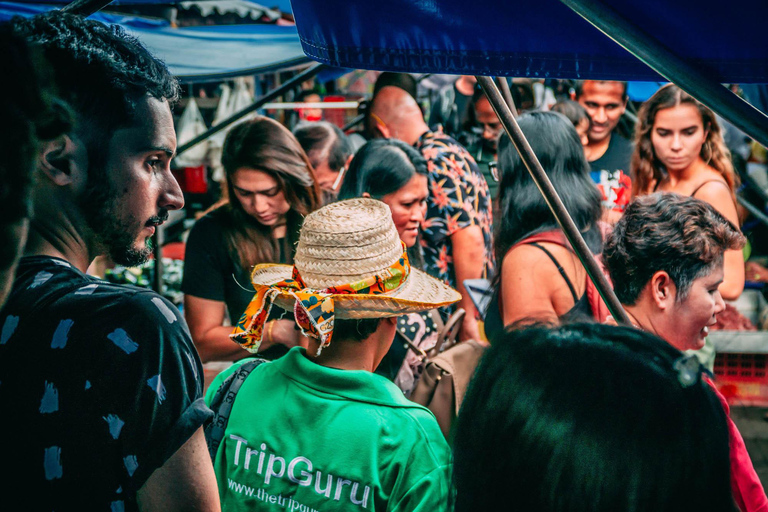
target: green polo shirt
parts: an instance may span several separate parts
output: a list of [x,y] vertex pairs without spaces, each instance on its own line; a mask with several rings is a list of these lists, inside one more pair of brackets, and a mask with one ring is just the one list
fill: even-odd
[[[304,511],[441,511],[449,509],[451,466],[450,450],[431,412],[405,398],[391,381],[370,372],[333,369],[315,364],[306,357],[304,349],[296,347],[278,360],[260,365],[249,375],[238,393],[225,434],[214,462],[223,510]],[[208,404],[221,382],[241,361],[217,377],[210,387],[206,397]]]

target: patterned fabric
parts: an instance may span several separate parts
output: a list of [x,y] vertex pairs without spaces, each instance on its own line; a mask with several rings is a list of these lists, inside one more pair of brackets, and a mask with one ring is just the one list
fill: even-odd
[[620,170],[614,171],[601,170],[599,171],[592,171],[590,175],[592,179],[596,184],[601,196],[601,200],[603,208],[622,213],[624,212],[631,199],[631,187],[632,185],[630,177]]
[[473,225],[480,226],[483,234],[486,255],[484,269],[482,277],[488,279],[494,274],[494,258],[492,244],[492,216],[491,199],[487,182],[470,154],[453,139],[440,132],[426,132],[417,142],[416,147],[428,162],[430,195],[428,201],[426,218],[423,225],[422,240],[425,262],[424,270],[434,277],[443,281],[451,287],[457,288],[454,267],[452,248],[450,237],[456,232]]
[[334,296],[351,294],[370,295],[384,294],[395,290],[405,282],[410,272],[410,268],[405,244],[402,244],[403,250],[402,256],[391,266],[381,273],[353,283],[334,286],[321,290],[314,290],[307,287],[297,268],[293,266],[292,277],[268,287],[262,287],[256,294],[239,321],[230,337],[249,351],[253,353],[257,352],[261,343],[265,323],[275,298],[281,292],[287,292],[295,297],[294,315],[305,336],[311,336],[321,341],[318,353],[331,342],[334,320]]
[[22,259],[11,295],[0,316],[0,400],[6,415],[0,425],[0,435],[4,440],[3,461],[9,469],[3,477],[3,489],[14,492],[26,510],[137,510],[136,494],[153,472],[164,464],[211,416],[202,399],[202,367],[181,314],[175,306],[150,290],[108,283],[84,274],[62,259],[33,257]]

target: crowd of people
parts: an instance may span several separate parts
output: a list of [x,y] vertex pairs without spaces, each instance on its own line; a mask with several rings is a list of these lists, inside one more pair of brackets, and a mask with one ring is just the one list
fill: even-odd
[[[671,83],[662,87],[640,107],[631,140],[616,130],[628,104],[627,83],[589,80],[575,83],[570,96],[534,110],[512,83],[519,124],[595,258],[599,259],[633,326],[617,326],[474,78],[462,76],[442,90],[430,113],[423,110],[410,75],[382,74],[366,107],[362,146],[315,110],[292,129],[267,116],[257,116],[230,128],[223,146],[224,197],[195,221],[184,246],[184,311],[149,289],[107,283],[87,271],[97,255],[130,267],[150,259],[152,234],[185,200],[172,171],[176,142],[172,110],[180,91],[174,76],[138,40],[122,31],[78,16],[52,12],[1,25],[4,67],[27,86],[13,102],[4,94],[0,107],[11,130],[2,143],[8,157],[1,166],[0,399],[14,421],[3,422],[4,456],[14,470],[3,478],[3,490],[34,510],[474,510],[527,508],[548,511],[693,510],[768,512],[768,499],[723,396],[699,355],[718,314],[745,289],[743,237],[735,196],[738,181],[717,119],[711,111]],[[486,353],[472,374],[451,436],[445,436],[431,411],[411,400],[430,351],[440,346],[450,320],[458,322],[455,342],[480,341]],[[473,300],[466,283],[479,278],[492,284],[492,298],[486,310]],[[204,382],[203,362],[232,361],[212,382]],[[220,390],[233,383],[226,414],[219,416]],[[212,423],[224,430],[215,446],[205,434]]]

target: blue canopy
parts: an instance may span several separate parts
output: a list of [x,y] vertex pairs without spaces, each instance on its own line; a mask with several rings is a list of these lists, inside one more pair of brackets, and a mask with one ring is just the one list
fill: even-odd
[[[253,25],[202,26],[185,28],[173,28],[165,21],[131,16],[121,16],[97,13],[91,17],[104,23],[121,25],[128,32],[139,38],[156,56],[165,61],[172,73],[182,82],[201,82],[262,73],[286,68],[310,62],[302,51],[295,26]],[[52,9],[52,6],[0,2],[0,21],[5,21],[16,15],[29,16]]]
[[[344,0],[292,0],[293,12],[304,52],[314,60],[339,67],[428,73],[469,74],[521,77],[655,81],[664,79],[557,0],[521,1],[407,0],[367,0],[363,3]],[[611,0],[610,7],[618,14],[721,83],[768,83],[768,45],[765,38],[765,22],[768,18],[768,1],[755,0],[709,5],[698,0]]]

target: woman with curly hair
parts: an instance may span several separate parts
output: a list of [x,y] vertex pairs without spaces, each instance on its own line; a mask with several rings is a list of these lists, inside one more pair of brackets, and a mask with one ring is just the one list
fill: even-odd
[[[734,172],[729,152],[724,142],[721,130],[712,111],[673,84],[668,84],[659,89],[640,109],[635,134],[635,147],[631,162],[633,196],[646,195],[656,191],[671,192],[700,199],[710,204],[734,225],[739,226],[735,195],[738,179]],[[725,278],[719,290],[725,300],[736,300],[743,290],[745,277],[742,251],[730,250],[725,253]]]

